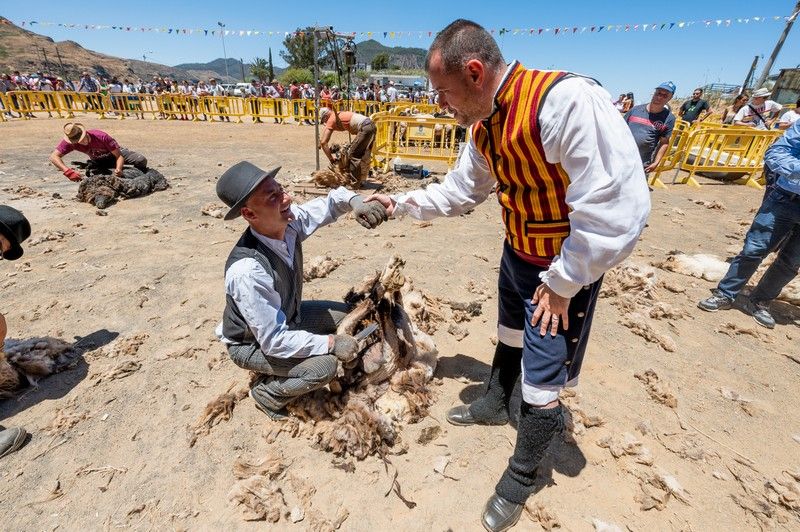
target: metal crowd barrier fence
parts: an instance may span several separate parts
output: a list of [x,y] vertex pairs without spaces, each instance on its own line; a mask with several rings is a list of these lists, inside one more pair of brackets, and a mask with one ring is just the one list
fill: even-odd
[[388,170],[391,160],[398,156],[405,159],[428,161],[445,161],[451,168],[457,159],[458,147],[456,140],[456,120],[446,118],[422,118],[393,115],[388,112],[379,112],[370,117],[376,126],[376,137],[373,149],[372,166]]
[[288,100],[284,99],[257,97],[252,97],[244,99],[247,103],[248,115],[252,117],[254,122],[258,122],[262,119],[273,119],[277,122],[281,122],[292,117]]
[[743,126],[727,126],[716,124],[699,123],[677,133],[676,140],[671,139],[668,154],[663,158],[651,179],[651,187],[654,179],[659,181],[659,176],[663,171],[676,170],[676,176],[681,169],[690,173],[686,176],[672,182],[698,187],[702,185],[693,177],[700,172],[725,179],[734,178],[734,182],[758,189],[763,189],[763,159],[767,148],[784,132],[777,130],[757,130]]
[[[76,113],[98,114],[99,119],[111,114],[118,119],[149,116],[153,119],[183,119],[195,121],[208,118],[229,120],[233,118],[238,122],[243,122],[243,117],[250,116],[256,121],[270,118],[284,121],[291,118],[299,122],[314,120],[315,103],[313,99],[291,99],[247,98],[228,96],[196,96],[168,93],[156,94],[134,93],[114,93],[108,94],[62,91],[9,91],[1,100],[6,111],[17,113],[23,118],[30,118],[31,114],[43,112],[59,114],[59,117],[74,118]],[[395,114],[419,113],[432,114],[439,110],[438,105],[405,101],[395,102],[385,102],[358,100],[321,100],[320,106],[334,107],[338,112],[348,110],[369,116],[386,111]],[[3,122],[10,117],[4,115]]]

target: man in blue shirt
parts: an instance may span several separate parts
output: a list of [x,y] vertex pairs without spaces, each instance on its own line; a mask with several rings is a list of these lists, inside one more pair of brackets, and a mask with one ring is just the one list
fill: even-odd
[[650,103],[639,105],[634,107],[624,115],[625,120],[629,127],[639,150],[643,165],[646,173],[652,172],[656,168],[666,152],[670,136],[675,126],[675,117],[666,105],[673,96],[676,88],[674,83],[667,81],[656,87]]
[[736,296],[755,272],[762,261],[770,252],[777,250],[777,257],[750,295],[749,311],[759,324],[768,328],[774,328],[775,321],[769,310],[769,304],[796,275],[800,266],[800,121],[796,121],[787,132],[768,149],[765,155],[765,173],[768,185],[762,204],[746,236],[743,249],[733,260],[727,273],[711,296],[698,304],[699,308],[712,312],[731,308]]

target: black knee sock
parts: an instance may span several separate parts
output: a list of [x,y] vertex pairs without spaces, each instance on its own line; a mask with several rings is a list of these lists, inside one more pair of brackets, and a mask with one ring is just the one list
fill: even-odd
[[552,439],[562,428],[562,405],[549,409],[539,409],[523,403],[521,408],[517,431],[517,439],[515,449],[508,466],[496,487],[496,493],[507,500],[519,504],[524,504],[532,492],[537,468],[544,454]]
[[521,371],[522,348],[514,348],[502,343],[498,342],[492,364],[491,372],[484,397],[477,400],[470,405],[470,414],[479,421],[493,420],[498,421],[508,419],[509,402],[515,385],[519,378]]

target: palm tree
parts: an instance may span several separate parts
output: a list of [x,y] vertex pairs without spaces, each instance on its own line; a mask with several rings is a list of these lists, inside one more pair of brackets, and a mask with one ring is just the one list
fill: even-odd
[[250,68],[251,74],[256,77],[263,82],[267,80],[269,75],[269,66],[267,60],[259,57],[255,57],[252,61]]

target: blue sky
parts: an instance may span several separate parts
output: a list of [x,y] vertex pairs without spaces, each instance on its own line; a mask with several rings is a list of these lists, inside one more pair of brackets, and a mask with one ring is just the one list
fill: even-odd
[[[688,95],[695,86],[713,82],[741,84],[755,55],[762,56],[756,75],[771,51],[785,23],[773,21],[771,17],[789,15],[796,2],[788,0],[740,1],[603,2],[597,1],[498,1],[382,2],[354,0],[338,3],[307,0],[301,3],[277,2],[261,5],[201,0],[172,2],[143,0],[135,3],[114,4],[107,1],[84,0],[78,4],[67,2],[13,2],[3,7],[0,14],[18,24],[23,21],[148,27],[217,29],[217,21],[223,21],[229,30],[291,31],[298,27],[316,24],[333,26],[337,31],[374,32],[373,38],[387,45],[427,47],[431,41],[426,32],[435,32],[457,17],[469,18],[489,28],[525,29],[518,34],[495,35],[507,60],[519,59],[528,67],[567,69],[597,78],[615,96],[621,92],[634,91],[637,101],[648,100],[654,86],[669,78],[677,84],[677,96]],[[129,58],[143,58],[170,65],[186,62],[205,62],[224,55],[220,37],[76,29],[36,25],[28,28],[59,41],[70,39],[98,52]],[[278,53],[282,48],[282,36],[225,37],[227,56],[249,60],[256,56],[266,57],[269,46],[276,64],[283,65]],[[773,69],[800,65],[800,21],[787,40]],[[697,24],[688,28],[656,31],[640,31],[643,24],[732,19],[731,26]],[[612,25],[631,25],[630,31],[553,35],[554,28]],[[736,23],[736,18],[768,17],[767,22]],[[531,37],[527,29],[551,28],[551,32]],[[402,37],[384,38],[383,32],[403,32]]]

